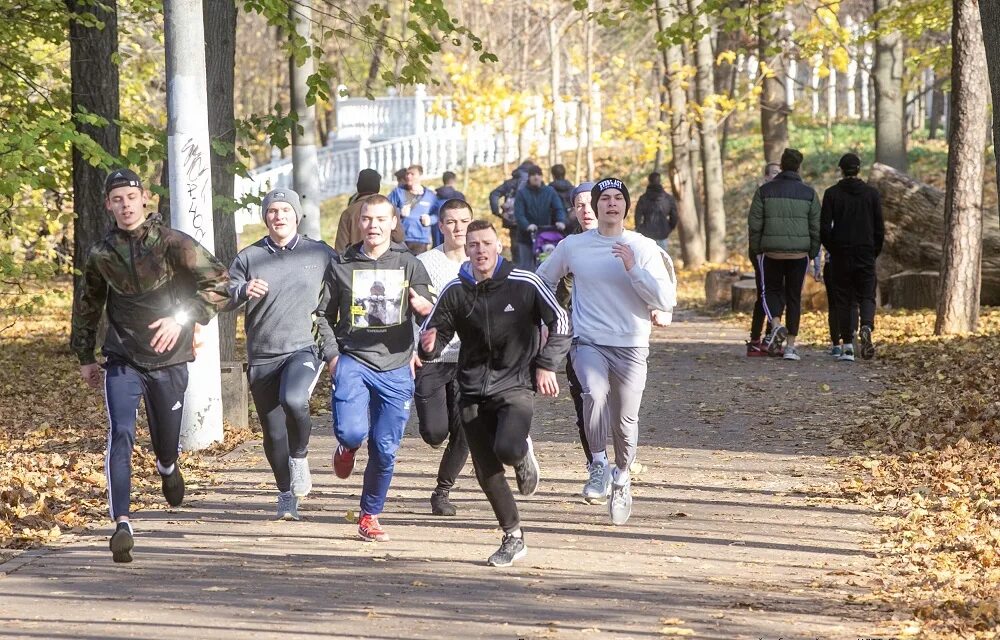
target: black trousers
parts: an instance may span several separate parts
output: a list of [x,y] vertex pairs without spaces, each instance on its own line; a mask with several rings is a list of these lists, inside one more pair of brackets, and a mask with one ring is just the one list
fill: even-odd
[[573,365],[572,355],[572,349],[566,358],[566,373],[568,380],[570,393],[574,406],[576,417],[576,423],[578,430],[581,444],[583,448],[588,464],[593,463],[593,455],[589,446],[584,426],[583,413],[583,394],[581,385]]
[[303,458],[307,456],[312,423],[309,411],[309,399],[325,365],[312,347],[291,354],[284,359],[264,364],[249,366],[247,373],[250,391],[262,426],[264,451],[275,477],[277,488],[283,492],[290,491],[289,457]]
[[[828,322],[831,344],[839,345],[842,341],[836,297],[834,291],[833,274],[830,260],[823,267],[823,277],[826,289],[828,304]],[[852,298],[850,302],[849,325],[851,336],[851,340],[842,340],[846,344],[851,342],[858,327],[859,319],[859,306],[857,300]]]
[[846,342],[853,340],[853,328],[858,325],[856,320],[852,325],[850,306],[853,301],[857,301],[860,325],[874,328],[874,321],[876,305],[875,297],[877,284],[875,266],[876,257],[872,249],[858,249],[831,253],[831,271],[840,337]]
[[758,257],[761,264],[763,303],[765,313],[772,326],[776,325],[784,314],[785,326],[789,336],[797,336],[799,328],[801,312],[801,293],[809,262],[808,258],[788,259],[775,259],[762,255]]
[[491,505],[502,530],[507,533],[515,532],[520,526],[519,514],[516,502],[505,477],[504,465],[513,466],[522,461],[528,453],[527,439],[533,415],[533,392],[526,390],[513,390],[496,397],[482,398],[463,397],[461,401],[461,412],[463,425],[479,483]]
[[448,438],[448,443],[443,453],[438,472],[436,490],[446,494],[450,491],[469,457],[469,448],[462,426],[457,379],[458,363],[433,362],[425,364],[416,371],[414,396],[420,435],[427,444],[437,447]]
[[[761,272],[759,263],[757,259],[752,259],[751,262],[753,266],[756,289],[756,297],[752,315],[750,334],[751,341],[756,341],[760,340],[764,326],[765,316],[763,305]],[[768,325],[768,333],[770,333],[770,322]]]

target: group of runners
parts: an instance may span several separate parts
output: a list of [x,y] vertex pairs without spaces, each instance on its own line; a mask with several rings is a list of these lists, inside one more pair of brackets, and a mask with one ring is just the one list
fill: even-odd
[[[249,389],[263,429],[263,445],[277,488],[277,519],[299,520],[298,502],[311,492],[309,399],[324,369],[332,379],[333,432],[338,442],[331,464],[336,475],[344,480],[352,476],[358,451],[367,441],[367,461],[362,480],[358,536],[382,542],[390,538],[380,521],[411,404],[416,401],[420,435],[434,447],[445,447],[430,502],[432,513],[447,517],[458,513],[449,493],[471,453],[477,479],[504,533],[499,547],[486,561],[492,566],[508,566],[527,552],[516,501],[505,474],[510,466],[520,495],[533,495],[539,486],[540,469],[530,434],[535,395],[558,396],[557,372],[565,359],[589,473],[581,493],[589,504],[607,504],[610,521],[625,525],[632,511],[630,468],[638,446],[638,422],[652,325],[669,323],[677,285],[669,257],[654,241],[624,228],[631,204],[627,186],[615,177],[581,185],[572,192],[571,210],[581,230],[560,243],[536,272],[516,267],[502,256],[502,238],[489,220],[475,219],[471,205],[455,197],[440,204],[437,215],[442,244],[417,256],[391,237],[400,222],[400,210],[387,198],[375,193],[362,199],[356,221],[363,239],[340,252],[297,233],[302,206],[295,191],[279,188],[265,195],[261,208],[268,235],[239,252],[228,269],[188,235],[165,226],[157,214],[147,215],[148,195],[136,173],[124,168],[107,176],[106,205],[116,224],[91,250],[74,304],[71,342],[87,384],[105,391],[110,424],[106,462],[110,515],[116,526],[109,543],[115,562],[131,562],[134,543],[129,501],[132,453],[139,402],[143,398],[165,499],[174,507],[184,500],[184,482],[177,459],[188,363],[196,359],[195,325],[207,323],[217,313],[244,310]],[[108,324],[100,366],[95,355],[98,322],[106,309]]]

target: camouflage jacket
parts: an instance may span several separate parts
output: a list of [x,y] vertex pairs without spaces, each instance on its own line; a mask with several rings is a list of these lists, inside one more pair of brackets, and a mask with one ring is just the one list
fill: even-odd
[[[228,301],[228,273],[223,264],[190,236],[163,225],[159,215],[153,214],[137,229],[128,232],[115,226],[90,250],[83,272],[82,285],[75,294],[70,344],[82,364],[95,363],[96,328],[106,305],[109,325],[102,352],[105,357],[122,359],[143,369],[156,369],[193,360],[193,323],[207,324]],[[182,331],[173,349],[158,355],[149,344],[156,331],[148,328],[150,324],[168,315],[181,320]]]

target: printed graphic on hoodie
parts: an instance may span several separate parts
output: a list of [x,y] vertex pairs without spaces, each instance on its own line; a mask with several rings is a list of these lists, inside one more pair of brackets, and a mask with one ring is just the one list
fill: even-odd
[[404,268],[394,269],[358,269],[353,272],[352,287],[351,326],[359,328],[401,325],[405,319],[407,283]]

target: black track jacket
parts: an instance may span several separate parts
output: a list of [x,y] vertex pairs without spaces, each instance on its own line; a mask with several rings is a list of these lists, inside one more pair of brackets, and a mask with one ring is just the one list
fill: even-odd
[[[420,357],[428,361],[436,358],[457,332],[461,340],[458,380],[462,397],[477,399],[494,397],[516,389],[534,389],[534,372],[536,367],[557,372],[570,347],[572,331],[568,314],[556,301],[554,296],[534,273],[515,268],[501,256],[492,277],[477,284],[467,261],[461,268],[458,277],[443,288],[431,313],[423,324],[422,329],[437,328],[437,339],[433,352],[427,353],[420,347]],[[543,323],[549,328],[547,343],[539,351],[540,335],[539,327]]]

